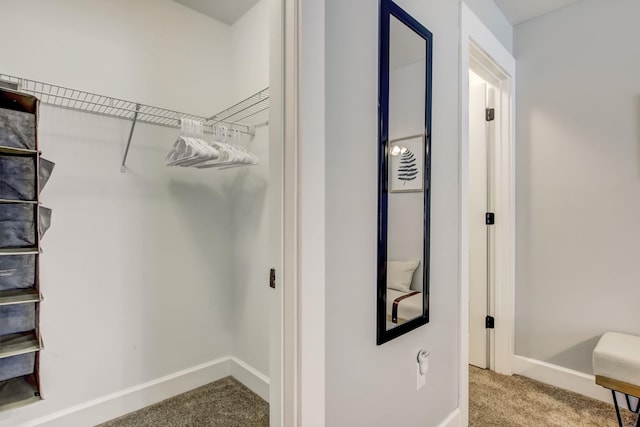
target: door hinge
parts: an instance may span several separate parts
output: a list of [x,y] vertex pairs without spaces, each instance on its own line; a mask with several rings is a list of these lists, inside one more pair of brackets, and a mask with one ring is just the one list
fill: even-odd
[[495,321],[494,317],[490,316],[486,316],[485,321],[485,328],[490,329],[494,329],[495,325]]
[[493,121],[495,118],[495,109],[493,108],[486,108],[485,113],[486,113],[485,116],[487,122]]
[[273,268],[270,269],[269,282],[269,287],[275,289],[276,287],[276,270]]
[[485,224],[488,225],[494,225],[495,223],[495,214],[492,212],[487,212],[485,215]]

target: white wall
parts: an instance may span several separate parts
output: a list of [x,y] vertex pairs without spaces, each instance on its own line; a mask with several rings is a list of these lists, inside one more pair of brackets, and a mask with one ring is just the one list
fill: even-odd
[[494,35],[510,53],[513,53],[513,28],[494,1],[492,0],[463,0],[464,2],[483,23],[491,30]]
[[640,58],[635,54],[640,32],[635,20],[640,14],[640,4],[633,0],[586,0],[517,26],[515,33],[518,81],[517,128],[518,151],[517,202],[517,233],[516,354],[587,373],[591,373],[591,352],[600,334],[609,330],[640,334],[637,318],[637,302],[640,298],[638,253],[640,249],[640,127],[640,84],[637,71],[640,66]]
[[269,9],[270,0],[261,0],[231,26],[231,54],[232,92],[233,102],[237,102],[269,86],[269,63],[270,53],[269,36],[270,32]]
[[[42,333],[46,347],[40,358],[44,402],[2,414],[0,425],[9,427],[82,404],[220,358],[235,356],[234,349],[260,372],[268,373],[266,309],[255,286],[266,289],[265,252],[266,247],[265,190],[268,167],[266,128],[261,129],[253,142],[247,144],[262,158],[259,167],[224,171],[166,168],[163,161],[178,131],[141,124],[137,126],[128,160],[128,172],[121,175],[119,167],[130,126],[128,122],[45,106],[41,110],[40,139],[45,156],[58,164],[42,198],[53,211],[53,224],[43,242],[46,253],[42,258],[42,289],[45,296],[41,314]],[[256,38],[269,38],[264,25],[253,35],[246,35],[243,29],[224,25],[169,0],[111,1],[86,2],[65,0],[61,1],[2,1],[4,21],[0,37],[11,40],[23,33],[19,43],[5,45],[0,72],[54,83],[204,115],[212,114],[228,106],[231,98],[249,96],[252,88],[241,94],[242,84],[231,83],[234,67],[251,55],[254,68],[250,85],[268,86],[268,62],[264,57],[255,62],[256,52],[246,50],[234,57],[229,47],[249,44]],[[246,334],[246,343],[234,339],[235,334]],[[252,21],[257,25],[261,14],[253,14]],[[23,31],[26,16],[31,30]]]
[[[265,375],[269,374],[268,350],[269,346],[269,306],[267,302],[271,290],[268,286],[270,240],[267,203],[267,190],[269,179],[269,133],[267,127],[258,127],[254,138],[245,137],[243,145],[260,158],[259,165],[238,169],[234,189],[235,200],[232,211],[234,236],[233,332],[233,355]],[[231,46],[232,94],[233,102],[237,102],[269,86],[269,0],[261,0],[231,27],[232,37]],[[260,118],[268,119],[266,114],[260,114]]]
[[118,172],[122,149],[128,130],[127,122],[46,107],[41,111],[40,130],[41,147],[47,157],[56,162],[56,169],[43,195],[43,201],[53,209],[53,224],[43,243],[41,286],[46,301],[41,305],[41,329],[45,344],[40,363],[44,402],[10,412],[0,425],[7,426],[48,414],[184,369],[228,355],[231,349],[231,311],[228,302],[231,297],[231,253],[227,248],[232,235],[230,186],[227,179],[217,180],[213,186],[210,177],[166,168],[162,161],[176,132],[140,124],[134,140],[127,175]]
[[257,128],[256,135],[251,142],[244,145],[260,158],[260,164],[239,170],[234,185],[234,203],[232,208],[233,240],[233,283],[232,287],[233,299],[232,325],[233,329],[233,355],[256,369],[264,375],[269,375],[269,324],[267,320],[269,315],[269,306],[268,301],[270,289],[268,285],[269,273],[269,237],[267,199],[269,165],[268,152],[268,127]]
[[226,107],[229,102],[231,70],[220,59],[230,57],[231,35],[229,27],[170,0],[153,1],[99,0],[88,2],[80,0],[62,0],[53,2],[44,0],[2,0],[1,5],[5,22],[2,27],[2,33],[10,35],[2,60],[2,72],[87,91],[196,114],[207,115]]
[[[289,222],[296,217],[297,225],[284,225],[284,266],[287,274],[286,283],[298,283],[297,289],[285,290],[283,304],[283,328],[290,334],[296,333],[298,339],[293,342],[285,336],[282,365],[290,369],[295,362],[300,364],[296,374],[284,378],[285,408],[300,408],[288,411],[283,420],[291,426],[295,419],[304,427],[327,427],[326,398],[326,366],[327,354],[326,325],[327,235],[326,222],[327,175],[326,146],[327,84],[328,78],[326,64],[327,49],[326,2],[322,0],[301,0],[297,11],[294,0],[284,0],[285,18],[284,34],[291,34],[298,25],[299,38],[284,37],[284,54],[282,82],[285,112],[293,113],[295,120],[290,120],[286,113],[284,119],[284,173],[283,177],[285,193],[298,192],[297,198],[285,198],[283,222]],[[294,388],[298,390],[299,399],[286,399],[288,393],[292,397]],[[286,356],[295,344],[296,360]],[[293,136],[299,138],[297,144],[290,144]],[[300,55],[289,55],[296,48]],[[291,265],[291,259],[298,261],[298,265]],[[287,321],[297,317],[297,322]]]
[[[334,427],[400,425],[407,427],[437,426],[458,407],[459,298],[458,251],[458,70],[458,4],[448,0],[404,1],[398,2],[434,34],[433,103],[433,171],[431,235],[431,320],[429,324],[381,346],[376,346],[376,282],[377,190],[378,2],[367,0],[350,1],[326,0],[326,329],[326,425]],[[421,347],[431,352],[431,357],[426,386],[416,393],[416,355]]]

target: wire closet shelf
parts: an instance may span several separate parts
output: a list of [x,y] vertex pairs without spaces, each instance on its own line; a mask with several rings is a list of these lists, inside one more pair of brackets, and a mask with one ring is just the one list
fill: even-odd
[[132,121],[132,127],[122,163],[122,171],[126,171],[126,159],[136,123],[143,123],[179,129],[181,118],[203,122],[205,133],[213,133],[215,125],[225,126],[228,130],[253,135],[256,127],[268,124],[269,96],[269,88],[264,89],[212,116],[207,117],[191,114],[93,93],[61,86],[13,76],[0,73],[0,87],[18,91],[36,96],[41,102],[58,107],[86,112],[99,115],[113,117]]

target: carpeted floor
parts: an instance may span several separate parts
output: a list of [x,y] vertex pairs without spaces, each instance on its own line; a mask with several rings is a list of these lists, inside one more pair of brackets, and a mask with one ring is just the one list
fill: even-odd
[[[470,366],[469,376],[470,380],[469,427],[617,427],[615,411],[612,405],[516,375],[509,377]],[[145,426],[164,427],[269,427],[269,408],[266,402],[232,377],[227,377],[215,382],[100,425],[99,427],[140,427]],[[625,426],[635,426],[635,415],[624,410]]]
[[[470,380],[469,399],[469,427],[617,427],[618,425],[613,404],[609,404],[551,386],[520,376],[505,376],[470,366],[469,376]],[[625,426],[635,426],[635,415],[625,409],[624,414]]]
[[227,377],[220,380],[116,419],[100,425],[99,427],[140,427],[144,426],[165,427],[269,427],[269,410],[268,403],[232,377]]

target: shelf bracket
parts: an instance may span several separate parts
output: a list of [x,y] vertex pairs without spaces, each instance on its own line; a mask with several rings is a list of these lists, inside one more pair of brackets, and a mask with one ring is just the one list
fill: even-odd
[[140,110],[141,106],[140,104],[136,104],[136,108],[127,143],[125,150],[121,167],[121,173],[126,173],[127,170],[126,166],[126,162],[134,131],[137,122],[139,110]]

